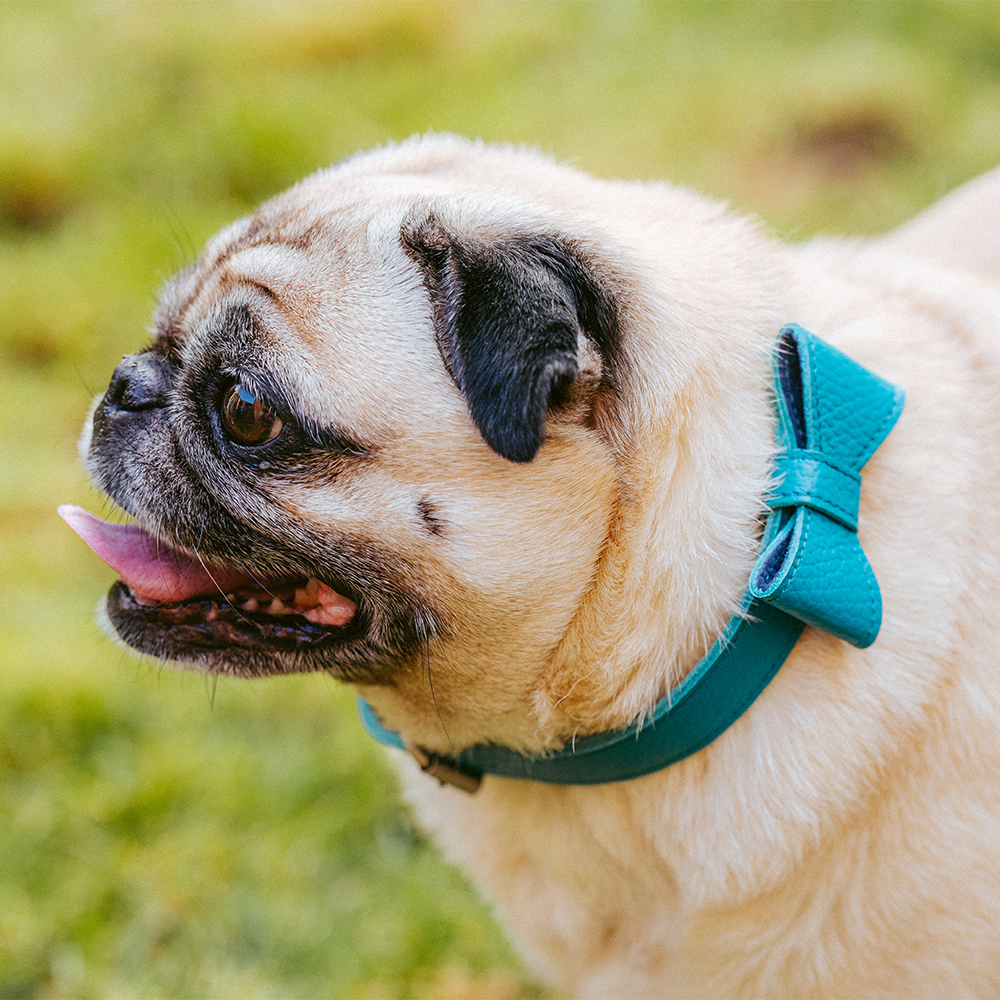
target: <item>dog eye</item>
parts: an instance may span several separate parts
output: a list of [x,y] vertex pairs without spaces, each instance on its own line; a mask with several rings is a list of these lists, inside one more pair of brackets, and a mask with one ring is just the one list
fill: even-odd
[[226,394],[223,400],[220,413],[223,429],[229,438],[240,445],[249,446],[256,446],[264,444],[275,438],[281,430],[283,425],[282,421],[264,396],[243,384],[235,384]]

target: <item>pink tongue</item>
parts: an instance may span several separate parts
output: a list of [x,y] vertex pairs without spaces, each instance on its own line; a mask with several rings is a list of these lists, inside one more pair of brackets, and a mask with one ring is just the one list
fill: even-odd
[[226,593],[254,583],[250,577],[229,569],[208,565],[164,544],[136,525],[125,525],[110,523],[77,506],[65,505],[58,507],[58,513],[71,529],[81,537],[94,553],[118,573],[136,596],[152,602],[178,602],[202,595]]

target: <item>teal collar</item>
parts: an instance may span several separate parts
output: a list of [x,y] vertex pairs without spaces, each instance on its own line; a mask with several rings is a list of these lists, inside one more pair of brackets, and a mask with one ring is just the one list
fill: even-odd
[[774,358],[777,441],[775,476],[761,550],[739,613],[688,677],[657,704],[651,718],[631,726],[574,740],[563,749],[534,757],[492,744],[476,745],[452,757],[439,757],[422,750],[382,726],[370,705],[359,698],[359,714],[369,733],[382,743],[411,751],[426,771],[449,783],[474,791],[484,774],[557,784],[586,785],[630,780],[662,769],[706,747],[745,712],[781,667],[806,625],[820,628],[862,649],[875,641],[882,620],[879,586],[856,535],[861,483],[860,470],[889,433],[903,408],[903,393],[802,328],[791,324],[780,333]]

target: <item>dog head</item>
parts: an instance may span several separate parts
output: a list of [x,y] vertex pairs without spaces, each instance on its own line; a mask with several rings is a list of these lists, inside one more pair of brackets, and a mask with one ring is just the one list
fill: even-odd
[[[153,344],[122,361],[93,412],[81,446],[89,474],[138,524],[127,528],[100,527],[77,514],[76,528],[124,577],[107,596],[106,617],[115,633],[140,652],[239,677],[321,670],[357,685],[393,725],[427,747],[444,749],[489,739],[532,750],[567,735],[539,721],[596,669],[610,670],[609,649],[658,649],[674,664],[691,657],[732,610],[741,593],[766,474],[766,357],[763,315],[737,316],[739,355],[721,364],[704,334],[685,344],[647,331],[660,322],[680,336],[713,291],[711,268],[670,276],[688,303],[665,304],[635,246],[606,232],[607,195],[539,157],[438,139],[360,158],[308,179],[217,236],[196,264],[171,282],[157,311]],[[671,601],[669,579],[696,548],[711,553],[712,596],[687,601],[665,628],[637,624],[643,640],[622,637],[645,613],[629,607],[641,587],[650,612]],[[705,460],[696,448],[715,448],[714,511],[696,513],[665,542],[658,519]],[[736,371],[728,390],[747,399],[691,424],[691,379],[708,388],[723,368]],[[622,689],[584,683],[597,727],[600,713],[636,714],[668,677],[622,701]],[[719,213],[696,202],[695,229]],[[654,535],[663,552],[642,551]]]

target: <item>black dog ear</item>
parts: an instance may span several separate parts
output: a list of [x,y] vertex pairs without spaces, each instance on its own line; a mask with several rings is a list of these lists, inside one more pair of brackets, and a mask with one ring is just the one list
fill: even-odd
[[564,398],[577,377],[580,334],[590,338],[606,363],[615,338],[615,311],[611,298],[603,292],[579,256],[558,239],[542,235],[525,235],[500,238],[474,237],[449,232],[433,215],[405,224],[400,235],[404,250],[420,264],[433,307],[438,346],[449,370],[466,399],[471,416],[491,449],[513,462],[532,461],[544,439],[547,413]]

